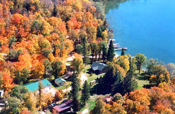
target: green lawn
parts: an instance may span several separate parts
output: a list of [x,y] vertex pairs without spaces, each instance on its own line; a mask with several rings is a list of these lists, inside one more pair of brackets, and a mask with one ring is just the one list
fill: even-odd
[[142,75],[137,75],[136,80],[138,84],[137,90],[138,89],[145,88],[142,86],[146,85],[149,85],[149,81],[143,78],[145,77]]
[[84,71],[86,74],[91,67],[91,65],[86,65],[84,69]]
[[56,87],[57,90],[62,89],[63,90],[70,87],[71,83],[72,82],[66,82],[66,85],[58,87]]
[[104,76],[104,74],[96,75],[97,74],[92,74],[92,76],[88,75],[87,74],[88,78],[88,81],[87,79],[88,83],[89,83],[94,80],[98,77],[98,78],[102,76]]
[[81,112],[86,109],[90,110],[89,111],[93,109],[95,106],[95,101],[96,97],[92,96],[91,97],[87,102],[85,106],[80,110]]

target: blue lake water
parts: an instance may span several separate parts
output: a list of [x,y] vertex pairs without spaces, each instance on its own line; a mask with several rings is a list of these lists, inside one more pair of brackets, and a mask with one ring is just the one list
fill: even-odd
[[[109,27],[113,30],[114,34],[114,37],[119,44],[123,47],[127,47],[128,49],[129,50],[125,52],[133,56],[137,54],[137,53],[141,53],[145,55],[148,59],[151,58],[156,58],[161,61],[165,63],[175,63],[175,0],[131,0],[119,4],[115,2],[112,7],[113,8],[108,8],[108,10],[106,14],[107,22],[109,23]],[[116,7],[114,6],[117,5]]]

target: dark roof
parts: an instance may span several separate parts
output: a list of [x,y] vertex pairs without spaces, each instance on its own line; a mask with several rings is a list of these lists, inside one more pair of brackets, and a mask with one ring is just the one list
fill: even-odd
[[[36,82],[31,82],[24,85],[22,86],[25,86],[32,92],[39,89],[38,84],[39,86],[39,81],[34,81]],[[41,80],[41,81],[43,88],[49,85],[51,85],[51,83],[46,79],[45,79]]]
[[59,83],[64,82],[65,82],[67,81],[62,78],[58,78],[54,80]]
[[99,71],[103,71],[103,70],[107,65],[103,63],[94,62],[91,66],[91,67],[94,71],[99,70]]
[[53,109],[58,110],[56,111],[61,112],[70,108],[72,104],[72,100],[67,100],[66,102],[59,105],[54,106]]

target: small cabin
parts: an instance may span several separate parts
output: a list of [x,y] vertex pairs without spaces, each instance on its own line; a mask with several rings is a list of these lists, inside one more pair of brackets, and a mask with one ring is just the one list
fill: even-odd
[[31,82],[24,85],[22,85],[28,88],[30,92],[38,91],[39,89],[39,83],[40,81],[43,87],[43,89],[41,90],[46,91],[51,89],[51,85],[52,85],[47,79],[43,79],[43,80]]
[[57,78],[56,80],[55,78],[55,82],[58,86],[62,86],[66,84],[66,80],[65,80],[62,78]]
[[104,69],[107,65],[103,63],[95,62],[91,65],[91,70],[95,73],[99,74],[104,73]]
[[55,114],[66,113],[68,111],[72,111],[72,107],[71,109],[72,104],[72,100],[67,100],[67,101],[59,105],[54,106],[53,109],[53,113]]

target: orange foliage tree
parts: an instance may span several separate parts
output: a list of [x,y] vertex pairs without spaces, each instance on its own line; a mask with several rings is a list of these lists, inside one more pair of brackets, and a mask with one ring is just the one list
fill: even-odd
[[4,72],[0,75],[2,75],[1,80],[1,85],[0,85],[2,89],[3,87],[4,91],[10,91],[14,86],[13,80],[10,75],[9,73],[5,72]]

